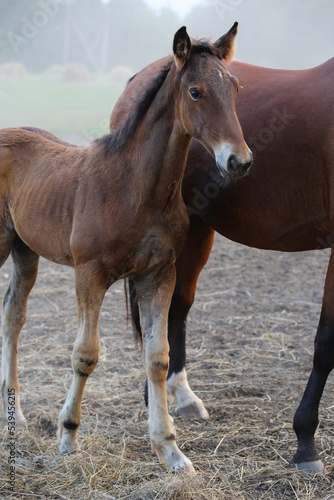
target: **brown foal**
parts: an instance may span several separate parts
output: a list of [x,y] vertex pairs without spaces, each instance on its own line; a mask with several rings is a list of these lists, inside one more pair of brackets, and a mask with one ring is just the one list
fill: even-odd
[[81,415],[81,402],[85,384],[97,364],[100,346],[98,334],[98,318],[105,292],[118,279],[129,277],[135,281],[139,298],[150,400],[149,423],[151,444],[158,455],[172,469],[181,468],[192,472],[192,464],[177,447],[174,432],[167,410],[166,381],[169,365],[167,330],[168,311],[175,284],[175,262],[187,233],[189,221],[181,193],[181,184],[191,137],[198,139],[215,159],[222,173],[228,170],[236,177],[250,168],[252,156],[246,144],[236,115],[234,103],[238,82],[227,70],[221,60],[231,60],[237,24],[214,44],[191,42],[184,27],[175,34],[173,47],[174,57],[168,58],[159,72],[151,79],[142,83],[129,104],[129,112],[116,124],[113,132],[87,147],[72,147],[46,131],[17,129],[0,130],[0,231],[1,245],[0,264],[4,263],[10,252],[13,260],[12,280],[4,301],[3,332],[2,388],[4,408],[8,408],[8,396],[15,390],[17,423],[24,420],[20,405],[17,372],[17,350],[19,334],[25,321],[27,299],[36,279],[39,255],[56,263],[74,267],[79,328],[72,356],[73,380],[59,419],[60,453],[74,452],[79,449],[77,436]]

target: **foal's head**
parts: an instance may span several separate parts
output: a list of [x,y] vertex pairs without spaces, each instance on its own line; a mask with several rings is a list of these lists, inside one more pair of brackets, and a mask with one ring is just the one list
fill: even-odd
[[233,57],[235,48],[234,44],[237,31],[237,22],[227,33],[212,44],[191,41],[184,26],[175,34],[173,46],[176,74],[175,78],[180,92],[176,114],[179,118],[187,134],[200,141],[215,158],[218,168],[223,175],[227,172],[233,177],[239,177],[245,174],[251,166],[252,160],[252,154],[245,142],[235,109],[235,99],[238,88],[238,82],[226,69],[224,62],[228,63]]

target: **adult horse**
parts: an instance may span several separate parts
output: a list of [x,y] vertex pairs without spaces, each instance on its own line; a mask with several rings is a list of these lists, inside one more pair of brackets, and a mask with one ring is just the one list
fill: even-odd
[[[319,66],[308,70],[290,71],[262,68],[235,61],[227,67],[237,76],[243,89],[239,92],[236,102],[237,111],[246,141],[254,151],[254,166],[246,177],[233,184],[219,185],[216,180],[216,164],[197,141],[192,141],[188,156],[182,191],[190,217],[190,229],[184,246],[176,262],[177,280],[169,316],[168,331],[170,346],[170,367],[167,385],[169,392],[175,395],[178,402],[177,413],[182,416],[207,418],[208,414],[202,402],[189,388],[185,367],[185,340],[187,315],[194,299],[197,279],[210,254],[215,231],[232,240],[252,247],[291,252],[333,247],[334,233],[334,58]],[[305,391],[294,418],[294,429],[297,435],[298,447],[292,461],[300,469],[323,471],[323,464],[315,447],[314,434],[318,424],[319,404],[327,378],[334,365],[334,257],[331,253],[325,285],[321,315],[315,341],[313,368]],[[132,286],[132,315],[138,323],[135,293]],[[159,66],[147,68],[147,78],[151,78]]]
[[1,265],[12,253],[13,263],[12,279],[4,301],[3,328],[2,394],[9,427],[24,420],[20,405],[17,372],[17,350],[19,333],[25,321],[27,298],[36,278],[39,255],[59,264],[74,266],[79,327],[72,357],[73,380],[59,420],[60,453],[74,452],[79,449],[77,436],[81,415],[81,400],[86,382],[97,364],[100,345],[97,328],[99,313],[106,290],[119,278],[130,277],[134,280],[138,291],[145,345],[145,360],[150,395],[149,424],[152,447],[171,469],[182,468],[192,472],[192,464],[177,447],[167,408],[166,383],[168,368],[167,316],[175,282],[175,260],[183,243],[189,223],[181,192],[181,184],[191,136],[197,138],[212,154],[222,171],[229,170],[235,175],[245,172],[251,165],[251,154],[244,140],[235,111],[234,101],[238,83],[221,62],[231,58],[237,28],[236,23],[228,33],[212,44],[191,42],[185,28],[181,28],[174,37],[174,57],[169,58],[152,80],[144,82],[133,98],[131,110],[114,132],[83,148],[72,147],[46,131],[17,129],[3,129],[0,133],[0,210]]

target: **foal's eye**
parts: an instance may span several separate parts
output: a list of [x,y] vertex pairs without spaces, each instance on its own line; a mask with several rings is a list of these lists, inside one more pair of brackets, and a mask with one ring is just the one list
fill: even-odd
[[201,98],[202,96],[202,95],[196,88],[192,88],[190,89],[189,90],[190,94],[193,100],[197,100]]

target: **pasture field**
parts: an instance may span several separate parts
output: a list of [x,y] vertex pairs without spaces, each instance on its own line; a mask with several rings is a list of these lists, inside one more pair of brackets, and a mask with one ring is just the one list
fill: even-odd
[[77,84],[73,83],[60,83],[44,76],[36,75],[20,80],[0,80],[0,128],[10,127],[33,126],[46,129],[62,137],[66,137],[78,144],[87,144],[92,140],[109,132],[110,114],[113,106],[125,86],[112,84],[96,77],[92,83]]
[[[151,452],[147,432],[147,414],[143,399],[144,372],[141,350],[136,347],[130,327],[127,323],[123,284],[119,282],[107,292],[100,319],[101,353],[97,368],[87,384],[83,400],[83,413],[79,436],[82,451],[78,455],[59,456],[56,435],[57,419],[71,381],[71,352],[76,333],[76,310],[72,270],[41,260],[38,280],[30,296],[28,321],[22,333],[19,351],[19,376],[21,384],[22,407],[28,421],[28,430],[17,430],[15,442],[15,493],[8,490],[9,437],[3,424],[0,442],[0,498],[40,499],[225,500],[333,500],[333,429],[334,407],[332,377],[328,382],[321,406],[321,421],[316,438],[327,468],[327,475],[306,478],[288,467],[288,461],[294,453],[296,442],[292,426],[293,413],[301,397],[311,368],[313,344],[320,308],[328,251],[287,254],[250,249],[230,242],[218,236],[210,259],[200,278],[195,305],[191,313],[188,326],[188,374],[192,387],[203,400],[210,414],[209,420],[187,422],[175,419],[179,446],[193,462],[197,472],[195,477],[169,473]],[[8,285],[11,264],[9,260],[0,271],[0,292],[3,297]],[[175,417],[172,402],[169,412]]]

